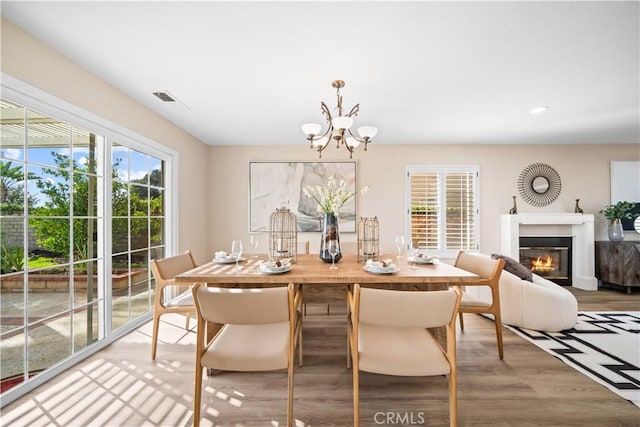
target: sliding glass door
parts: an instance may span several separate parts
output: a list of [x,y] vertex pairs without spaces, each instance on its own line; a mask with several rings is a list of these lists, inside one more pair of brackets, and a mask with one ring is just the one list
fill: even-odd
[[112,252],[112,328],[116,329],[153,308],[153,290],[148,261],[164,257],[164,196],[165,192],[164,179],[164,162],[142,152],[114,143],[111,152],[111,163],[113,167],[112,196]]
[[78,126],[7,99],[0,99],[0,226],[1,259],[0,268],[0,366],[2,393],[12,392],[97,344],[115,336],[112,331],[126,331],[153,309],[153,283],[148,267],[150,259],[164,257],[166,243],[167,219],[165,214],[167,157],[160,156],[151,149],[107,136],[87,127]]

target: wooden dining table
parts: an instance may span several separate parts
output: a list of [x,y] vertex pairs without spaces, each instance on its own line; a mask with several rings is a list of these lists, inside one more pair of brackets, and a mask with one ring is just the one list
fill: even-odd
[[[303,302],[307,301],[305,295],[319,294],[334,301],[344,301],[345,305],[347,288],[357,283],[364,287],[401,290],[421,291],[445,290],[451,285],[462,285],[466,282],[477,280],[477,275],[440,261],[429,264],[420,264],[412,265],[407,258],[397,259],[393,256],[382,256],[381,259],[390,259],[400,268],[397,272],[390,274],[377,274],[366,271],[363,263],[358,262],[356,254],[346,254],[336,265],[338,269],[330,269],[330,264],[324,263],[318,255],[305,254],[297,256],[290,271],[274,274],[260,272],[260,263],[267,259],[267,255],[249,256],[238,264],[243,268],[236,272],[236,263],[219,263],[214,260],[177,275],[174,280],[185,284],[202,283],[212,286],[232,288],[265,287],[284,286],[290,283],[302,286]],[[445,328],[435,328],[432,332],[446,348]],[[208,328],[207,336],[212,334],[215,328]]]
[[449,284],[461,284],[478,279],[477,275],[440,261],[430,264],[416,264],[414,270],[406,257],[397,261],[393,256],[386,257],[400,268],[397,272],[390,274],[378,274],[369,272],[364,269],[364,263],[359,263],[355,254],[347,254],[335,265],[339,268],[333,270],[329,268],[331,264],[324,263],[318,255],[304,254],[298,255],[290,271],[275,274],[261,272],[259,268],[261,262],[266,259],[266,255],[254,257],[247,256],[245,260],[240,262],[241,270],[235,271],[236,263],[219,263],[214,260],[182,273],[175,277],[176,282],[194,283],[198,282],[227,287],[279,286],[291,283],[302,285],[303,293],[305,288],[330,287],[341,287],[358,283],[362,286],[404,290],[435,290],[446,289]]

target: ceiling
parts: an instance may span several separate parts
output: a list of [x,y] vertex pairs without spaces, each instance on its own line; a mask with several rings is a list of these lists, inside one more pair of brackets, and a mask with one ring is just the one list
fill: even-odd
[[[324,123],[319,104],[323,100],[332,109],[336,104],[336,94],[330,83],[338,78],[347,82],[341,91],[345,110],[359,102],[361,111],[353,126],[372,125],[380,129],[372,144],[485,144],[640,143],[639,77],[639,2],[576,2],[311,2],[224,2],[210,1],[188,2],[21,2],[1,1],[2,16],[205,143],[212,145],[307,144],[299,125],[306,122]],[[151,93],[166,90],[180,102],[164,104]],[[546,113],[531,115],[531,108],[548,106]]]

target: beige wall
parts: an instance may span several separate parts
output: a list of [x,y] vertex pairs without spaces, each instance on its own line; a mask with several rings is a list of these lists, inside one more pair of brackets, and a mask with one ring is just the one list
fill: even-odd
[[[540,162],[548,164],[556,169],[562,179],[562,190],[557,200],[548,207],[538,208],[527,205],[518,195],[517,200],[519,212],[545,211],[550,212],[573,212],[576,197],[585,213],[596,214],[596,240],[606,239],[605,220],[597,212],[610,201],[610,160],[640,160],[639,146],[630,144],[606,145],[410,145],[399,146],[378,145],[370,144],[367,153],[361,151],[356,154],[358,186],[370,185],[370,191],[365,195],[359,196],[357,216],[377,216],[380,224],[382,250],[386,252],[395,252],[394,236],[403,232],[405,217],[405,173],[407,165],[478,165],[480,169],[480,227],[481,252],[500,252],[500,215],[508,212],[512,205],[512,196],[517,194],[517,180],[522,170],[531,163]],[[209,178],[213,185],[209,196],[211,216],[210,221],[210,241],[213,249],[226,249],[234,237],[248,241],[249,177],[249,161],[318,161],[317,153],[309,149],[302,135],[299,146],[260,146],[242,147],[218,146],[209,148]],[[322,161],[348,161],[348,153],[344,150],[328,149]],[[319,233],[306,233],[299,238],[310,239],[312,253],[318,249]],[[626,239],[640,240],[640,235],[634,232],[627,232]],[[355,234],[341,234],[341,240],[355,240]]]
[[11,23],[3,19],[1,23],[1,68],[3,72],[90,112],[139,134],[179,153],[178,172],[178,201],[189,201],[189,209],[179,209],[178,250],[182,251],[191,248],[201,262],[207,259],[210,246],[207,240],[209,221],[207,198],[202,196],[209,193],[209,181],[205,179],[207,167],[207,146],[95,76],[71,62],[65,57],[41,43]]
[[[33,38],[9,22],[2,20],[1,35],[1,71],[179,152],[178,179],[179,202],[189,202],[189,208],[179,209],[179,250],[191,248],[200,262],[209,258],[216,249],[226,249],[234,238],[248,239],[248,182],[250,161],[317,161],[317,154],[309,149],[302,135],[297,146],[208,147],[202,143]],[[499,216],[511,208],[512,196],[517,194],[517,178],[524,167],[533,162],[547,163],[557,170],[562,180],[562,191],[558,200],[546,208],[532,208],[518,198],[519,211],[572,212],[576,198],[580,198],[584,212],[597,214],[597,239],[606,239],[603,220],[596,212],[609,202],[609,161],[614,160],[640,160],[639,145],[569,145],[551,146],[467,145],[445,146],[430,145],[414,146],[389,146],[373,143],[367,153],[360,151],[353,156],[357,163],[358,184],[371,186],[370,192],[359,199],[357,215],[378,216],[381,226],[381,243],[384,250],[394,251],[393,236],[402,232],[404,226],[405,170],[407,165],[479,165],[481,176],[481,250],[485,252],[499,251]],[[345,150],[328,149],[324,161],[341,161],[349,159]],[[318,250],[318,232],[300,236],[311,241],[313,251]],[[625,238],[639,240],[639,234],[629,232]],[[345,234],[343,240],[355,240],[355,234]],[[389,138],[382,128],[379,142]]]

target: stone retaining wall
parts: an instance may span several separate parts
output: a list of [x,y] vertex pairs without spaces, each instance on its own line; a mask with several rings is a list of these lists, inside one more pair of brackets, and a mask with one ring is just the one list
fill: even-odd
[[[22,246],[24,238],[24,217],[20,216],[13,217],[3,217],[1,220],[2,242],[5,246],[10,247]],[[37,248],[35,232],[29,228],[28,247],[31,249]]]
[[[69,287],[70,277],[65,274],[39,274],[36,273],[28,275],[28,284],[29,292],[39,293],[50,292],[69,292]],[[131,277],[131,283],[134,285],[145,280],[148,276],[148,270],[141,270],[130,273],[112,274],[112,290],[118,290],[127,289],[129,285],[129,277]],[[2,292],[22,292],[24,276],[21,272],[13,275],[5,275],[0,282],[0,288]],[[86,290],[87,286],[87,279],[86,275],[74,275],[74,290]],[[94,283],[97,283],[97,276],[94,276]]]

